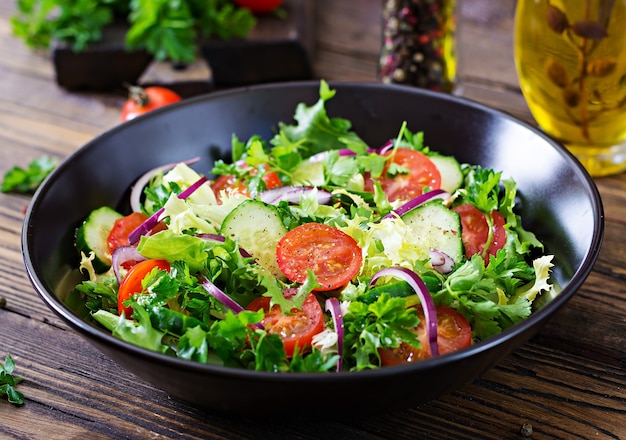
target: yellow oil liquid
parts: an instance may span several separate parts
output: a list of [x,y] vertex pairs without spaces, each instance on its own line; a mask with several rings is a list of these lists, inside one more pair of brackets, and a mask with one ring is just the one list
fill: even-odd
[[564,144],[581,162],[593,177],[612,174],[626,170],[626,0],[518,0],[515,23],[515,61],[521,88],[529,108],[538,124],[545,132]]

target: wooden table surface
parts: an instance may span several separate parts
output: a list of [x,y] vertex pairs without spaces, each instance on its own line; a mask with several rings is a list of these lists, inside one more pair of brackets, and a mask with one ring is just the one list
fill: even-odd
[[[16,362],[16,373],[25,379],[17,388],[25,395],[25,404],[18,407],[0,400],[0,438],[203,438],[236,439],[259,438],[344,438],[377,439],[454,438],[509,439],[522,438],[521,426],[532,425],[532,438],[589,439],[626,438],[626,251],[626,174],[596,179],[605,207],[605,240],[595,268],[580,291],[537,336],[478,379],[437,400],[413,408],[369,418],[303,424],[278,417],[267,424],[244,417],[222,417],[193,407],[129,374],[68,328],[39,298],[27,279],[21,255],[20,242],[24,208],[30,200],[27,196],[0,193],[0,295],[7,303],[0,310],[0,360],[9,352]],[[48,53],[33,53],[11,35],[8,18],[14,11],[14,1],[4,0],[0,3],[0,174],[15,165],[24,166],[43,154],[64,158],[91,139],[117,124],[122,98],[114,95],[68,92],[56,86]],[[459,16],[462,94],[532,122],[519,90],[513,64],[512,31],[515,0],[473,0],[462,4]],[[317,1],[313,32],[315,52],[311,54],[317,76],[330,80],[376,80],[376,64],[380,38],[381,0]]]

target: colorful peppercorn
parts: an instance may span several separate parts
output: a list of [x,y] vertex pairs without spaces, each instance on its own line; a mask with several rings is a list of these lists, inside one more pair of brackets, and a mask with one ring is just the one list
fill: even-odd
[[379,65],[379,75],[383,82],[409,85],[439,91],[449,92],[453,90],[456,74],[455,31],[455,0],[384,0],[383,15],[383,41]]

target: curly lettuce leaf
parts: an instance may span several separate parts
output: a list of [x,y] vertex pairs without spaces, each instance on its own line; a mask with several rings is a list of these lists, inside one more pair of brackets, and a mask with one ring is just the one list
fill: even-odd
[[352,126],[351,122],[346,119],[337,117],[331,119],[326,112],[325,103],[335,95],[336,91],[329,88],[328,82],[320,81],[319,100],[311,106],[301,103],[297,105],[294,116],[296,124],[290,125],[283,123],[279,124],[280,135],[275,135],[271,142],[275,146],[283,145],[285,138],[289,143],[301,142],[300,149],[304,158],[328,150],[332,150],[365,145],[358,135],[351,130]]

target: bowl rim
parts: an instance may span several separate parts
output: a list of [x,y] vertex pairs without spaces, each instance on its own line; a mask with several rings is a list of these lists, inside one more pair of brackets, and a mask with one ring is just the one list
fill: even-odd
[[536,127],[506,112],[464,97],[401,85],[356,81],[327,81],[331,89],[341,87],[379,90],[384,88],[418,96],[426,96],[503,118],[528,130],[548,143],[570,164],[589,193],[593,211],[594,225],[591,241],[592,246],[587,250],[581,264],[572,274],[567,285],[550,302],[523,321],[491,337],[465,348],[441,357],[427,359],[419,362],[370,370],[343,372],[338,374],[320,373],[295,373],[281,374],[208,364],[178,358],[139,347],[115,337],[105,330],[88,323],[72,311],[53,293],[48,291],[39,277],[32,261],[29,238],[31,229],[31,219],[47,189],[77,155],[85,154],[103,139],[129,127],[178,108],[261,90],[319,87],[320,82],[316,80],[307,80],[251,85],[216,91],[189,98],[165,107],[159,108],[126,122],[117,125],[98,135],[66,157],[47,177],[36,191],[26,210],[21,234],[22,254],[28,277],[36,291],[50,309],[84,337],[88,337],[126,354],[146,358],[166,366],[233,379],[257,377],[266,381],[282,382],[321,381],[332,383],[341,381],[383,377],[401,372],[410,374],[469,358],[476,354],[487,351],[507,341],[515,338],[537,324],[543,325],[552,314],[566,303],[582,285],[592,270],[600,250],[604,232],[604,211],[601,197],[595,182],[579,161],[561,144]]

